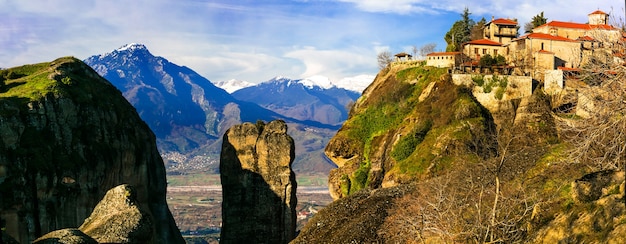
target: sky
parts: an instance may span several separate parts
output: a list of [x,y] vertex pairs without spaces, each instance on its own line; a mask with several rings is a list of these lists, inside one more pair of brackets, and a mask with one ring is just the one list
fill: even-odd
[[155,56],[161,56],[176,64],[189,67],[208,79],[214,81],[236,79],[257,83],[279,76],[296,79],[319,75],[329,77],[332,81],[360,75],[375,75],[378,71],[376,56],[379,52],[387,50],[393,53],[411,52],[412,46],[420,47],[435,42],[438,51],[445,49],[444,36],[466,6],[470,10],[472,18],[477,21],[481,18],[516,18],[521,27],[535,15],[543,11],[548,20],[587,22],[587,14],[599,9],[610,14],[616,20],[624,19],[624,1],[610,0],[467,0],[463,1],[441,0],[194,0],[0,0],[0,67],[6,68],[32,63],[47,62],[63,56],[73,56],[83,60],[92,55],[110,52],[128,43],[143,43]]

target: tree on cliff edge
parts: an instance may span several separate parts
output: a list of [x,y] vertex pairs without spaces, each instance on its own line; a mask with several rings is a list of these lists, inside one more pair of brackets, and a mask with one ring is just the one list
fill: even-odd
[[444,38],[447,44],[446,51],[459,51],[462,43],[467,42],[471,40],[471,31],[475,24],[474,20],[470,18],[471,13],[470,13],[468,8],[466,7],[461,15],[461,20],[456,21],[451,28],[445,35]]

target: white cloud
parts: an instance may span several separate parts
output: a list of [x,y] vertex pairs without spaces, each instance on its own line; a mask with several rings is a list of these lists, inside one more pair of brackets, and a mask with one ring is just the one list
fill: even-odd
[[336,1],[352,3],[361,11],[403,14],[419,13],[432,14],[444,12],[454,12],[461,13],[466,6],[474,16],[490,16],[515,18],[526,21],[535,15],[543,11],[545,15],[551,20],[574,21],[586,21],[587,14],[599,9],[607,12],[613,12],[619,18],[624,16],[624,2],[610,0],[588,1],[555,0],[551,1],[539,0],[528,0],[524,1],[516,0],[469,0],[465,1],[451,0],[441,0],[437,1],[421,0],[338,0]]
[[301,77],[308,77],[318,75],[322,75],[328,77],[333,81],[337,81],[343,78],[357,75],[365,73],[371,73],[376,71],[375,54],[370,50],[350,49],[352,50],[320,50],[307,48],[305,49],[295,50],[287,53],[283,56],[300,60],[306,67],[305,71],[298,76]]
[[371,12],[397,13],[401,14],[420,13],[434,14],[438,12],[435,9],[431,8],[425,4],[423,0],[358,0],[338,0],[342,2],[347,2],[355,4],[358,8],[364,11]]

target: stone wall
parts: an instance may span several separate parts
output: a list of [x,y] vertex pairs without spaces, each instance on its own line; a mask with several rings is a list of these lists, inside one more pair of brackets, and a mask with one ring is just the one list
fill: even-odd
[[560,93],[564,88],[564,78],[563,71],[561,70],[546,70],[545,72],[544,89],[546,93],[552,95]]
[[507,85],[500,99],[497,98],[496,94],[498,91],[498,87],[494,86],[490,92],[485,92],[484,86],[478,86],[472,79],[472,77],[482,76],[485,83],[493,79],[494,75],[485,75],[459,74],[453,74],[452,76],[453,82],[457,85],[464,85],[471,88],[476,99],[486,108],[493,112],[498,110],[500,102],[503,101],[512,100],[532,96],[532,78],[529,76],[520,76],[498,75],[496,79],[507,79]]

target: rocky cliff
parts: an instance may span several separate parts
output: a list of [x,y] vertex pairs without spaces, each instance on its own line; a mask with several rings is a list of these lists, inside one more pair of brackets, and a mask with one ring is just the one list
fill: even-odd
[[[489,87],[501,91],[487,92],[486,83],[455,84],[446,70],[416,65],[396,65],[383,70],[355,104],[347,121],[326,147],[326,155],[340,167],[330,172],[329,183],[331,194],[337,200],[312,218],[293,243],[405,243],[411,241],[426,243],[464,243],[471,242],[528,243],[582,242],[591,243],[621,242],[626,234],[626,214],[624,207],[623,172],[598,172],[592,165],[583,163],[574,164],[566,160],[569,144],[562,142],[557,120],[561,119],[552,110],[551,97],[543,93],[541,87],[523,96],[508,95],[507,83],[504,78]],[[483,106],[480,101],[490,101]]]
[[220,174],[223,191],[221,243],[287,243],[295,237],[296,219],[295,207],[297,203],[295,176],[291,168],[295,152],[293,139],[287,133],[287,125],[282,121],[273,121],[266,124],[260,121],[255,124],[247,123],[231,127],[224,136],[220,160]]
[[1,218],[7,220],[6,232],[22,243],[27,243],[52,230],[80,226],[108,190],[123,183],[135,186],[138,205],[147,210],[153,220],[154,242],[180,243],[184,242],[165,203],[166,183],[163,162],[156,148],[155,136],[140,118],[134,108],[124,99],[119,91],[89,67],[76,58],[61,58],[52,62],[21,66],[4,71],[13,74],[0,89],[0,196]]

